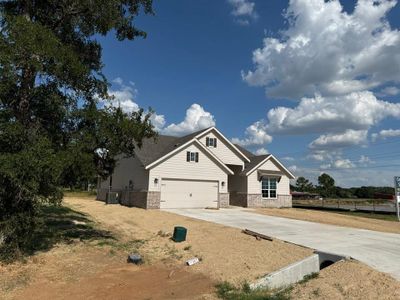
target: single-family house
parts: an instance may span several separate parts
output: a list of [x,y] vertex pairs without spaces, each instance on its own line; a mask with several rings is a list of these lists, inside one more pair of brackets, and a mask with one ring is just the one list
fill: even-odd
[[144,140],[142,148],[136,148],[134,157],[120,157],[113,174],[107,180],[99,182],[97,198],[105,201],[108,192],[118,192],[120,204],[150,209],[167,208],[185,208],[226,207],[230,205],[248,207],[291,207],[292,199],[288,182],[295,176],[271,154],[261,155],[255,155],[230,141],[215,127],[211,127],[182,137],[159,135],[156,139],[152,138]]

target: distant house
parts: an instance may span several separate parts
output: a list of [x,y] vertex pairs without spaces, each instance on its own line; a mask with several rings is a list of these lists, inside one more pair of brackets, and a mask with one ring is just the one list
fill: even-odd
[[289,186],[289,180],[294,178],[293,174],[271,154],[257,156],[237,145],[232,144],[225,136],[214,127],[205,129],[182,137],[176,137],[160,135],[157,139],[145,139],[142,148],[137,148],[134,157],[128,158],[121,158],[112,176],[99,184],[97,198],[105,201],[108,192],[118,192],[120,196],[120,204],[145,208],[185,208],[226,207],[230,205],[249,207],[290,207],[292,203]]

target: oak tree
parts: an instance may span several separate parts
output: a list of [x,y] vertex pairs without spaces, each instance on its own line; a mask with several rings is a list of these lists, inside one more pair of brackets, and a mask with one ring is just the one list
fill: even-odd
[[120,154],[133,155],[134,148],[140,145],[143,138],[156,136],[148,114],[141,110],[128,114],[110,105],[101,105],[102,101],[113,101],[107,93],[108,83],[103,73],[102,49],[95,36],[113,33],[119,41],[132,40],[138,37],[146,37],[146,33],[135,26],[134,21],[140,13],[153,14],[152,0],[45,0],[41,1],[25,0],[2,0],[0,4],[0,257],[22,252],[29,243],[30,235],[34,227],[38,208],[45,203],[59,203],[62,198],[61,182],[68,176],[76,176],[74,166],[78,165],[82,167],[81,173],[96,174],[105,177],[112,172],[116,164],[115,157]]

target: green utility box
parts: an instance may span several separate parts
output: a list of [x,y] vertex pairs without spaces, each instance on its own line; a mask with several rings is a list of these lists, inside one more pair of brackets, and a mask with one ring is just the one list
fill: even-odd
[[177,226],[173,228],[175,229],[174,230],[173,237],[172,236],[173,241],[178,242],[182,242],[186,240],[187,230],[185,227]]

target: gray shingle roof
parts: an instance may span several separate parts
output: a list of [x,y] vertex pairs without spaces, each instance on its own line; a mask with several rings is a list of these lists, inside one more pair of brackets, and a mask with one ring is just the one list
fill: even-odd
[[145,166],[157,160],[172,151],[176,148],[184,144],[199,134],[207,130],[208,128],[201,130],[182,137],[169,136],[165,135],[159,135],[156,139],[152,138],[146,139],[143,140],[143,144],[141,148],[136,147],[135,153],[138,158],[142,163]]
[[265,159],[271,155],[269,154],[265,155],[261,155],[257,156],[253,155],[252,157],[249,157],[250,161],[250,163],[246,163],[245,166],[244,170],[240,173],[243,175],[250,171],[252,169],[260,163]]
[[237,144],[234,144],[239,150],[241,152],[248,158],[250,159],[251,157],[255,156],[254,154],[241,146]]

